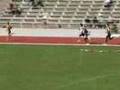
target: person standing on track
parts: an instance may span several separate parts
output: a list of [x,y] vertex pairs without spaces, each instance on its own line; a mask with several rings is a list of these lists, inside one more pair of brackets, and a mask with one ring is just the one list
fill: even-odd
[[89,33],[86,27],[82,24],[80,24],[80,28],[79,31],[80,29],[79,40],[80,42],[80,37],[82,36],[83,37],[85,42],[88,43],[88,37]]
[[88,39],[89,33],[86,27],[84,27],[84,40],[87,44],[88,43]]
[[109,24],[106,25],[107,34],[105,40],[106,44],[108,41],[108,40],[112,40],[114,38],[112,37],[111,36],[111,29]]
[[3,28],[7,28],[8,34],[8,36],[11,36],[11,33],[12,25],[8,22],[7,21],[7,25],[3,26]]
[[84,25],[82,24],[81,23],[79,28],[80,32],[79,37],[84,36]]
[[80,24],[79,31],[80,31],[79,34],[79,39],[76,41],[79,42],[81,41],[80,38],[82,35],[84,38],[84,25],[82,24]]

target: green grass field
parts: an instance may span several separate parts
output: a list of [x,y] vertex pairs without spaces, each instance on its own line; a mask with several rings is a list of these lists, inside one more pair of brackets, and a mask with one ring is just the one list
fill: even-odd
[[120,80],[120,47],[93,47],[73,46],[32,46],[12,45],[0,45],[0,90],[120,90],[120,84],[119,86]]

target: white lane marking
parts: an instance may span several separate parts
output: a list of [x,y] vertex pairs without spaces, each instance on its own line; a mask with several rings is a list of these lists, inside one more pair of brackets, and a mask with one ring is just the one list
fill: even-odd
[[105,75],[100,75],[86,79],[87,78],[76,81],[74,81],[65,85],[58,86],[60,87],[58,88],[63,88],[74,85],[85,82],[93,81],[99,79],[104,79],[106,77],[113,76],[117,74],[109,74]]

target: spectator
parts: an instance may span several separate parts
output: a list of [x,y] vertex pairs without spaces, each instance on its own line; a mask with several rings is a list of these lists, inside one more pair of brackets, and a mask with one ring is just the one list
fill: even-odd
[[105,0],[104,5],[104,7],[110,8],[112,6],[113,2],[112,0]]
[[98,20],[96,16],[95,16],[92,21],[93,21],[93,25],[95,29],[98,25]]
[[43,13],[43,19],[44,25],[47,25],[47,20],[49,17],[48,13],[44,12]]
[[85,18],[85,23],[90,23],[90,19],[89,18]]
[[43,0],[38,0],[37,5],[39,5],[43,7],[44,7],[44,5],[42,1]]
[[22,9],[20,7],[16,9],[16,15],[21,15],[22,11]]
[[14,4],[12,3],[9,4],[9,9],[12,10],[13,10],[14,6]]
[[62,25],[60,24],[58,24],[58,28],[62,28]]
[[42,1],[43,0],[30,0],[33,6],[36,7],[40,5],[42,7],[44,7],[44,5]]
[[8,13],[12,14],[15,14],[15,7],[16,9],[15,3],[11,2],[10,4],[9,2],[9,8],[7,8],[11,11]]
[[30,0],[32,6],[34,6],[35,5],[35,1],[34,0]]
[[91,21],[88,16],[84,19],[84,23],[87,27],[91,27]]
[[98,20],[96,16],[93,18],[93,23],[98,23]]
[[[21,8],[17,6],[18,5],[14,3],[16,2],[11,2],[9,5],[9,10],[11,11],[7,12],[13,15],[21,15],[22,11],[22,9]],[[12,0],[12,1],[13,1],[14,0]]]

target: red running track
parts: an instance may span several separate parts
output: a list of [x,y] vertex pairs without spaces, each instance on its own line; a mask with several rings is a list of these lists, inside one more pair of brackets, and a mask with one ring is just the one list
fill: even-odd
[[[46,43],[57,44],[85,44],[84,40],[82,37],[78,43],[78,38],[70,37],[33,37],[29,36],[31,37],[25,36],[10,36],[12,37],[4,36],[0,36],[0,43],[43,43],[48,44]],[[105,43],[105,39],[103,38],[91,38],[89,41],[90,44],[104,44]],[[108,40],[108,44],[116,45],[120,45],[120,38],[115,38],[109,41]]]

